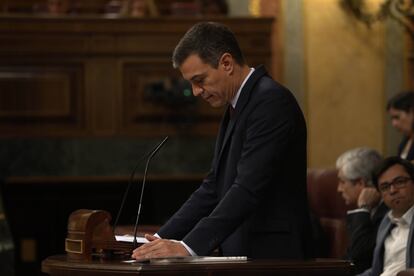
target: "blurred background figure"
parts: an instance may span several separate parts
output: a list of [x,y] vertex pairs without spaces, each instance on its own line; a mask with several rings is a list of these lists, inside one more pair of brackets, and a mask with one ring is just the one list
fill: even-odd
[[134,17],[158,16],[158,11],[156,6],[153,0],[130,0],[129,3],[129,15],[133,17]]
[[407,91],[396,95],[389,100],[387,106],[387,111],[390,116],[392,126],[404,135],[404,137],[400,144],[398,148],[398,155],[402,158],[411,161],[414,159],[414,148],[413,144],[414,126],[414,91]]
[[3,205],[2,195],[0,190],[0,275],[5,276],[14,276],[14,247],[12,238],[8,223],[6,217]]
[[144,17],[153,16],[157,16],[158,12],[157,8],[153,0],[123,0],[125,1],[117,0],[110,0],[105,7],[105,12],[107,15],[120,16]]
[[49,14],[53,14],[57,15],[64,14],[68,13],[70,9],[70,0],[48,0],[47,5],[47,11]]
[[226,0],[200,0],[201,14],[204,15],[227,15],[228,13],[228,6]]
[[107,15],[114,16],[118,16],[124,14],[126,14],[125,13],[127,6],[127,1],[113,0],[111,0],[107,2],[105,6],[105,14]]

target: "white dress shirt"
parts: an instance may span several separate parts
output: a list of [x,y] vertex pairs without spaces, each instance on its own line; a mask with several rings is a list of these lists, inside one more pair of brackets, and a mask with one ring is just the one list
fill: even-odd
[[407,269],[406,259],[406,255],[408,239],[412,217],[414,213],[414,205],[401,217],[397,218],[392,215],[392,211],[389,212],[388,215],[392,223],[396,225],[390,232],[386,238],[384,244],[384,259],[383,272],[380,276],[392,276],[396,275],[400,271]]

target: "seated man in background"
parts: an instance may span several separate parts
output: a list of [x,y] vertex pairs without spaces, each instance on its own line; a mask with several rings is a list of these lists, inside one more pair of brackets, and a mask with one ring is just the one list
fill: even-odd
[[414,267],[414,245],[412,241],[412,237],[414,224],[412,223],[414,212],[414,166],[410,162],[399,157],[389,157],[383,161],[375,171],[373,178],[373,182],[379,191],[384,202],[390,209],[379,226],[372,264],[372,267],[360,275],[366,276],[383,275],[381,276],[395,275],[399,272],[408,268]]
[[378,152],[372,149],[366,148],[355,148],[344,153],[337,159],[336,166],[338,170],[338,177],[339,181],[337,189],[344,199],[346,204],[357,207],[356,209],[348,211],[347,216],[347,228],[349,241],[346,258],[354,262],[357,274],[371,267],[371,263],[375,244],[377,230],[381,221],[388,209],[381,200],[381,196],[372,184],[372,174],[375,167],[381,162],[382,158]]

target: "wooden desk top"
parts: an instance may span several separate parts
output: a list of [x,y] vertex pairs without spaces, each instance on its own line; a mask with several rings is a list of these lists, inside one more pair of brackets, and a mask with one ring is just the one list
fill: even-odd
[[290,275],[295,276],[306,275],[323,276],[334,275],[338,276],[345,275],[352,275],[352,266],[350,262],[341,260],[329,259],[319,259],[303,261],[251,260],[238,262],[178,263],[126,263],[121,260],[105,260],[99,259],[87,262],[85,261],[68,261],[66,255],[57,255],[49,257],[42,262],[42,271],[51,275],[127,275],[125,274],[146,275],[164,274],[173,275],[275,275]]

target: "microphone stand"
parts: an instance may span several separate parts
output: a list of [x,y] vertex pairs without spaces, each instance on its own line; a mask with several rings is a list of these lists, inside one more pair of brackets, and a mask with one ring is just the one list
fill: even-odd
[[158,151],[161,146],[165,143],[168,138],[168,136],[165,137],[165,138],[152,149],[139,159],[139,160],[133,169],[131,173],[129,181],[126,189],[123,195],[123,198],[116,218],[114,224],[113,229],[114,233],[117,225],[118,225],[119,219],[123,209],[128,194],[134,178],[137,169],[139,165],[143,160],[152,154],[153,155]]
[[146,180],[147,173],[149,164],[154,155],[155,155],[168,139],[170,137],[166,136],[164,139],[155,149],[150,155],[147,160],[143,177],[142,186],[141,190],[139,203],[138,208],[135,225],[134,228],[134,232],[133,247],[136,248],[137,244],[136,238],[137,234],[137,230],[142,203],[143,196]]

